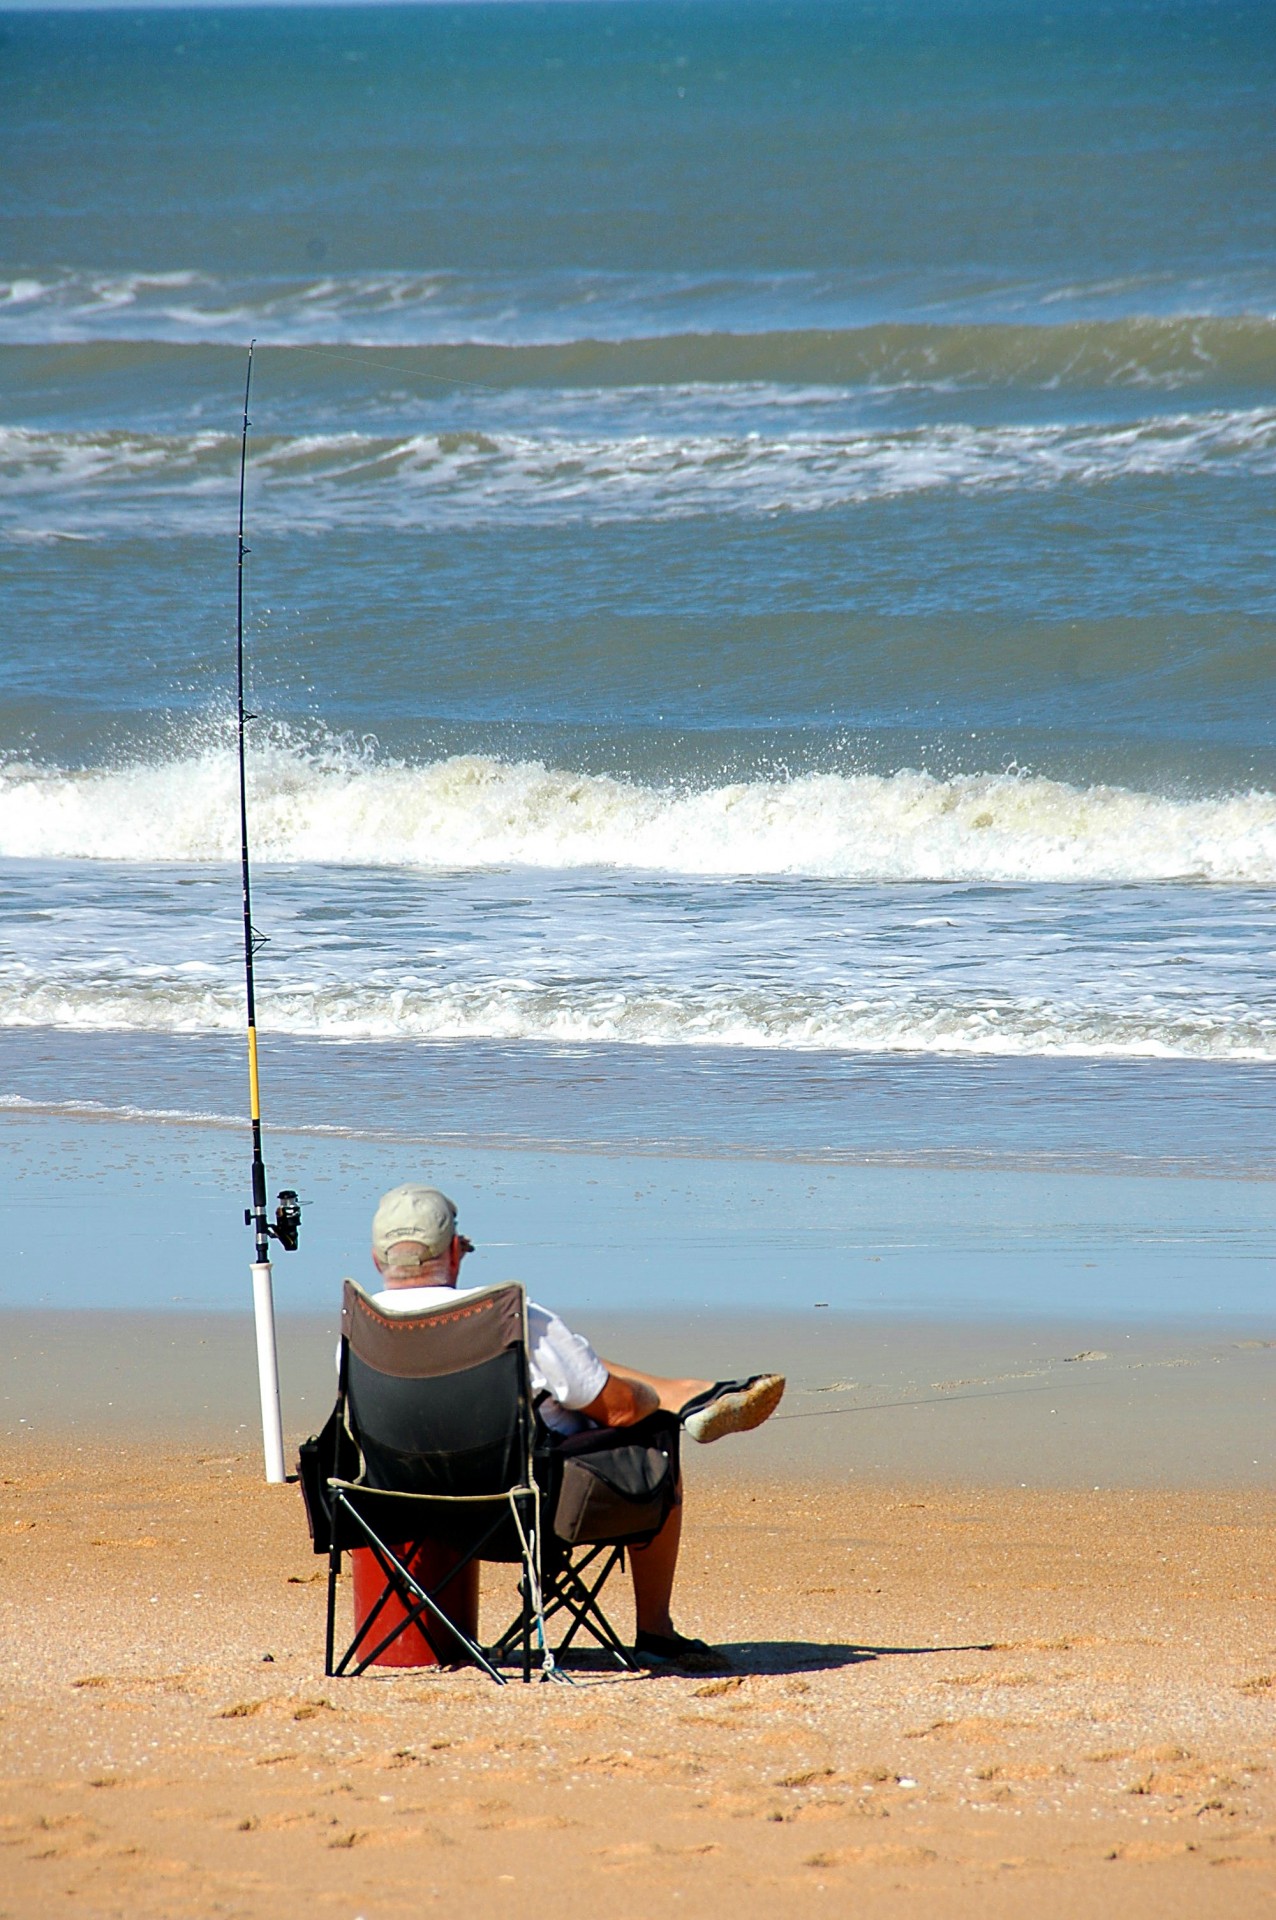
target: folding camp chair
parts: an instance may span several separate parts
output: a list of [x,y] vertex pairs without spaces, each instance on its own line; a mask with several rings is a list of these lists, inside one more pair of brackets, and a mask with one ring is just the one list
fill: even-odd
[[[359,1675],[409,1629],[434,1619],[500,1685],[499,1663],[521,1653],[522,1676],[530,1680],[534,1638],[546,1675],[582,1630],[623,1667],[635,1664],[602,1610],[599,1595],[630,1545],[652,1538],[667,1515],[677,1477],[677,1435],[596,1435],[609,1483],[575,1467],[570,1453],[553,1443],[536,1417],[528,1372],[525,1298],[517,1284],[460,1293],[443,1307],[403,1314],[384,1312],[354,1281],[345,1281],[337,1404],[321,1436],[302,1447],[300,1473],[315,1550],[329,1555],[324,1672],[331,1676]],[[521,1563],[520,1612],[487,1650],[455,1625],[440,1603],[441,1589],[474,1559]],[[344,1551],[369,1548],[384,1579],[383,1591],[339,1659],[335,1658],[337,1584]],[[411,1569],[425,1540],[445,1541],[460,1557],[432,1590]],[[550,1648],[546,1622],[565,1612],[570,1624],[557,1650]]]

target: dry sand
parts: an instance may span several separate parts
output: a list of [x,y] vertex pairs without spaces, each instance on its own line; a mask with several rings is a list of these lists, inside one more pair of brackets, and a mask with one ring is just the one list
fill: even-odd
[[[469,1671],[323,1680],[321,1563],[310,1554],[296,1488],[267,1489],[244,1442],[211,1452],[170,1436],[142,1450],[80,1434],[11,1441],[2,1492],[4,1859],[0,1914],[400,1916],[453,1906],[482,1917],[562,1908],[644,1920],[679,1912],[761,1914],[1245,1916],[1276,1908],[1276,1630],[1272,1495],[1256,1487],[1093,1491],[745,1475],[747,1441],[727,1443],[689,1462],[690,1514],[678,1618],[728,1648],[738,1671],[727,1679],[577,1675],[577,1686],[496,1686]],[[489,1568],[485,1623],[502,1611],[509,1570]]]

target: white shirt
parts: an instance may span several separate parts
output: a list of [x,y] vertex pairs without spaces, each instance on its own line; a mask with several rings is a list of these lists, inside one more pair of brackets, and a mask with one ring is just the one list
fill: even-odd
[[[577,1411],[591,1404],[601,1393],[608,1377],[608,1370],[585,1338],[571,1331],[556,1314],[529,1300],[526,1306],[528,1330],[528,1359],[533,1394],[549,1396],[538,1404],[541,1417],[552,1430],[570,1435],[583,1425]],[[371,1296],[378,1307],[389,1313],[406,1313],[436,1308],[485,1289],[429,1286],[407,1287],[387,1288]]]

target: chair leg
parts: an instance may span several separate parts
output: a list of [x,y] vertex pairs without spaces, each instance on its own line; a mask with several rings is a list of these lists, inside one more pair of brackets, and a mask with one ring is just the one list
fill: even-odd
[[622,1561],[622,1549],[615,1546],[605,1558],[602,1569],[591,1586],[582,1578],[583,1570],[595,1557],[591,1552],[579,1568],[566,1564],[560,1577],[558,1592],[562,1607],[572,1615],[572,1622],[560,1645],[559,1652],[566,1652],[579,1629],[587,1630],[605,1651],[610,1652],[624,1670],[632,1670],[634,1664],[628,1650],[624,1647],[601,1607],[599,1595],[612,1573]]
[[[392,1599],[397,1596],[402,1603],[403,1596],[390,1569],[377,1551],[373,1549],[382,1573],[384,1584],[380,1595],[364,1617],[336,1667],[334,1677],[345,1677],[350,1663],[369,1640],[376,1625]],[[395,1626],[387,1639],[378,1644],[375,1653],[353,1670],[356,1678],[373,1659],[404,1630],[405,1622]]]
[[[535,1617],[530,1585],[524,1567],[519,1584],[519,1610],[502,1635],[490,1644],[487,1651],[494,1660],[504,1657],[522,1660],[526,1678],[530,1679],[530,1670],[533,1653],[533,1632]],[[547,1605],[546,1619],[550,1610]]]
[[[544,1615],[546,1625],[560,1614],[567,1614],[570,1624],[554,1651],[557,1658],[568,1651],[580,1630],[588,1632],[602,1650],[612,1656],[623,1670],[634,1671],[636,1664],[629,1649],[625,1647],[602,1609],[599,1596],[610,1575],[625,1564],[623,1547],[609,1543],[590,1547],[575,1566],[567,1559],[545,1576]],[[494,1659],[509,1654],[522,1641],[525,1673],[534,1620],[524,1574],[520,1611],[503,1635],[488,1649]],[[589,1581],[582,1576],[601,1559],[601,1570]]]
[[[350,1509],[352,1516],[364,1532],[387,1581],[386,1590],[364,1624],[341,1664],[343,1669],[393,1589],[404,1609],[404,1618],[383,1637],[352,1671],[352,1677],[359,1677],[404,1631],[420,1623],[427,1612],[462,1644],[473,1660],[499,1685],[507,1684],[479,1646],[443,1612],[435,1597],[424,1588],[376,1535],[357,1511]],[[476,1548],[460,1565],[475,1557]]]
[[325,1677],[332,1677],[334,1670],[336,1593],[341,1564],[341,1550],[333,1546],[329,1554],[325,1648]]
[[[539,1565],[538,1508],[534,1493],[512,1493],[510,1498],[522,1550],[520,1585],[520,1611],[514,1623],[490,1650],[494,1658],[521,1641],[521,1677],[524,1684],[530,1684],[533,1658],[533,1624],[539,1620],[543,1628],[543,1616],[538,1609],[544,1598],[540,1593]],[[542,1653],[548,1653],[546,1641],[542,1646]]]

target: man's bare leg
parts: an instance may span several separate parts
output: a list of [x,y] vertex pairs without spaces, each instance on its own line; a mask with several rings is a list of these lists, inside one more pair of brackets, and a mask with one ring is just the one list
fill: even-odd
[[[759,1374],[742,1381],[720,1382],[650,1375],[606,1362],[609,1386],[596,1404],[604,1410],[597,1415],[606,1425],[624,1425],[660,1408],[679,1417],[689,1437],[703,1445],[733,1433],[749,1431],[766,1421],[777,1408],[785,1389],[784,1376],[773,1373]],[[619,1397],[623,1410],[619,1419],[606,1406],[606,1396],[610,1390]],[[595,1413],[594,1405],[585,1411]]]
[[637,1632],[665,1636],[673,1634],[670,1606],[679,1552],[682,1520],[682,1506],[680,1500],[670,1513],[662,1529],[648,1545],[629,1549],[629,1555],[635,1605]]
[[610,1372],[649,1387],[657,1393],[659,1408],[676,1414],[695,1395],[709,1390],[715,1383],[710,1380],[689,1378],[681,1379],[650,1375],[632,1367],[603,1359],[602,1363]]

